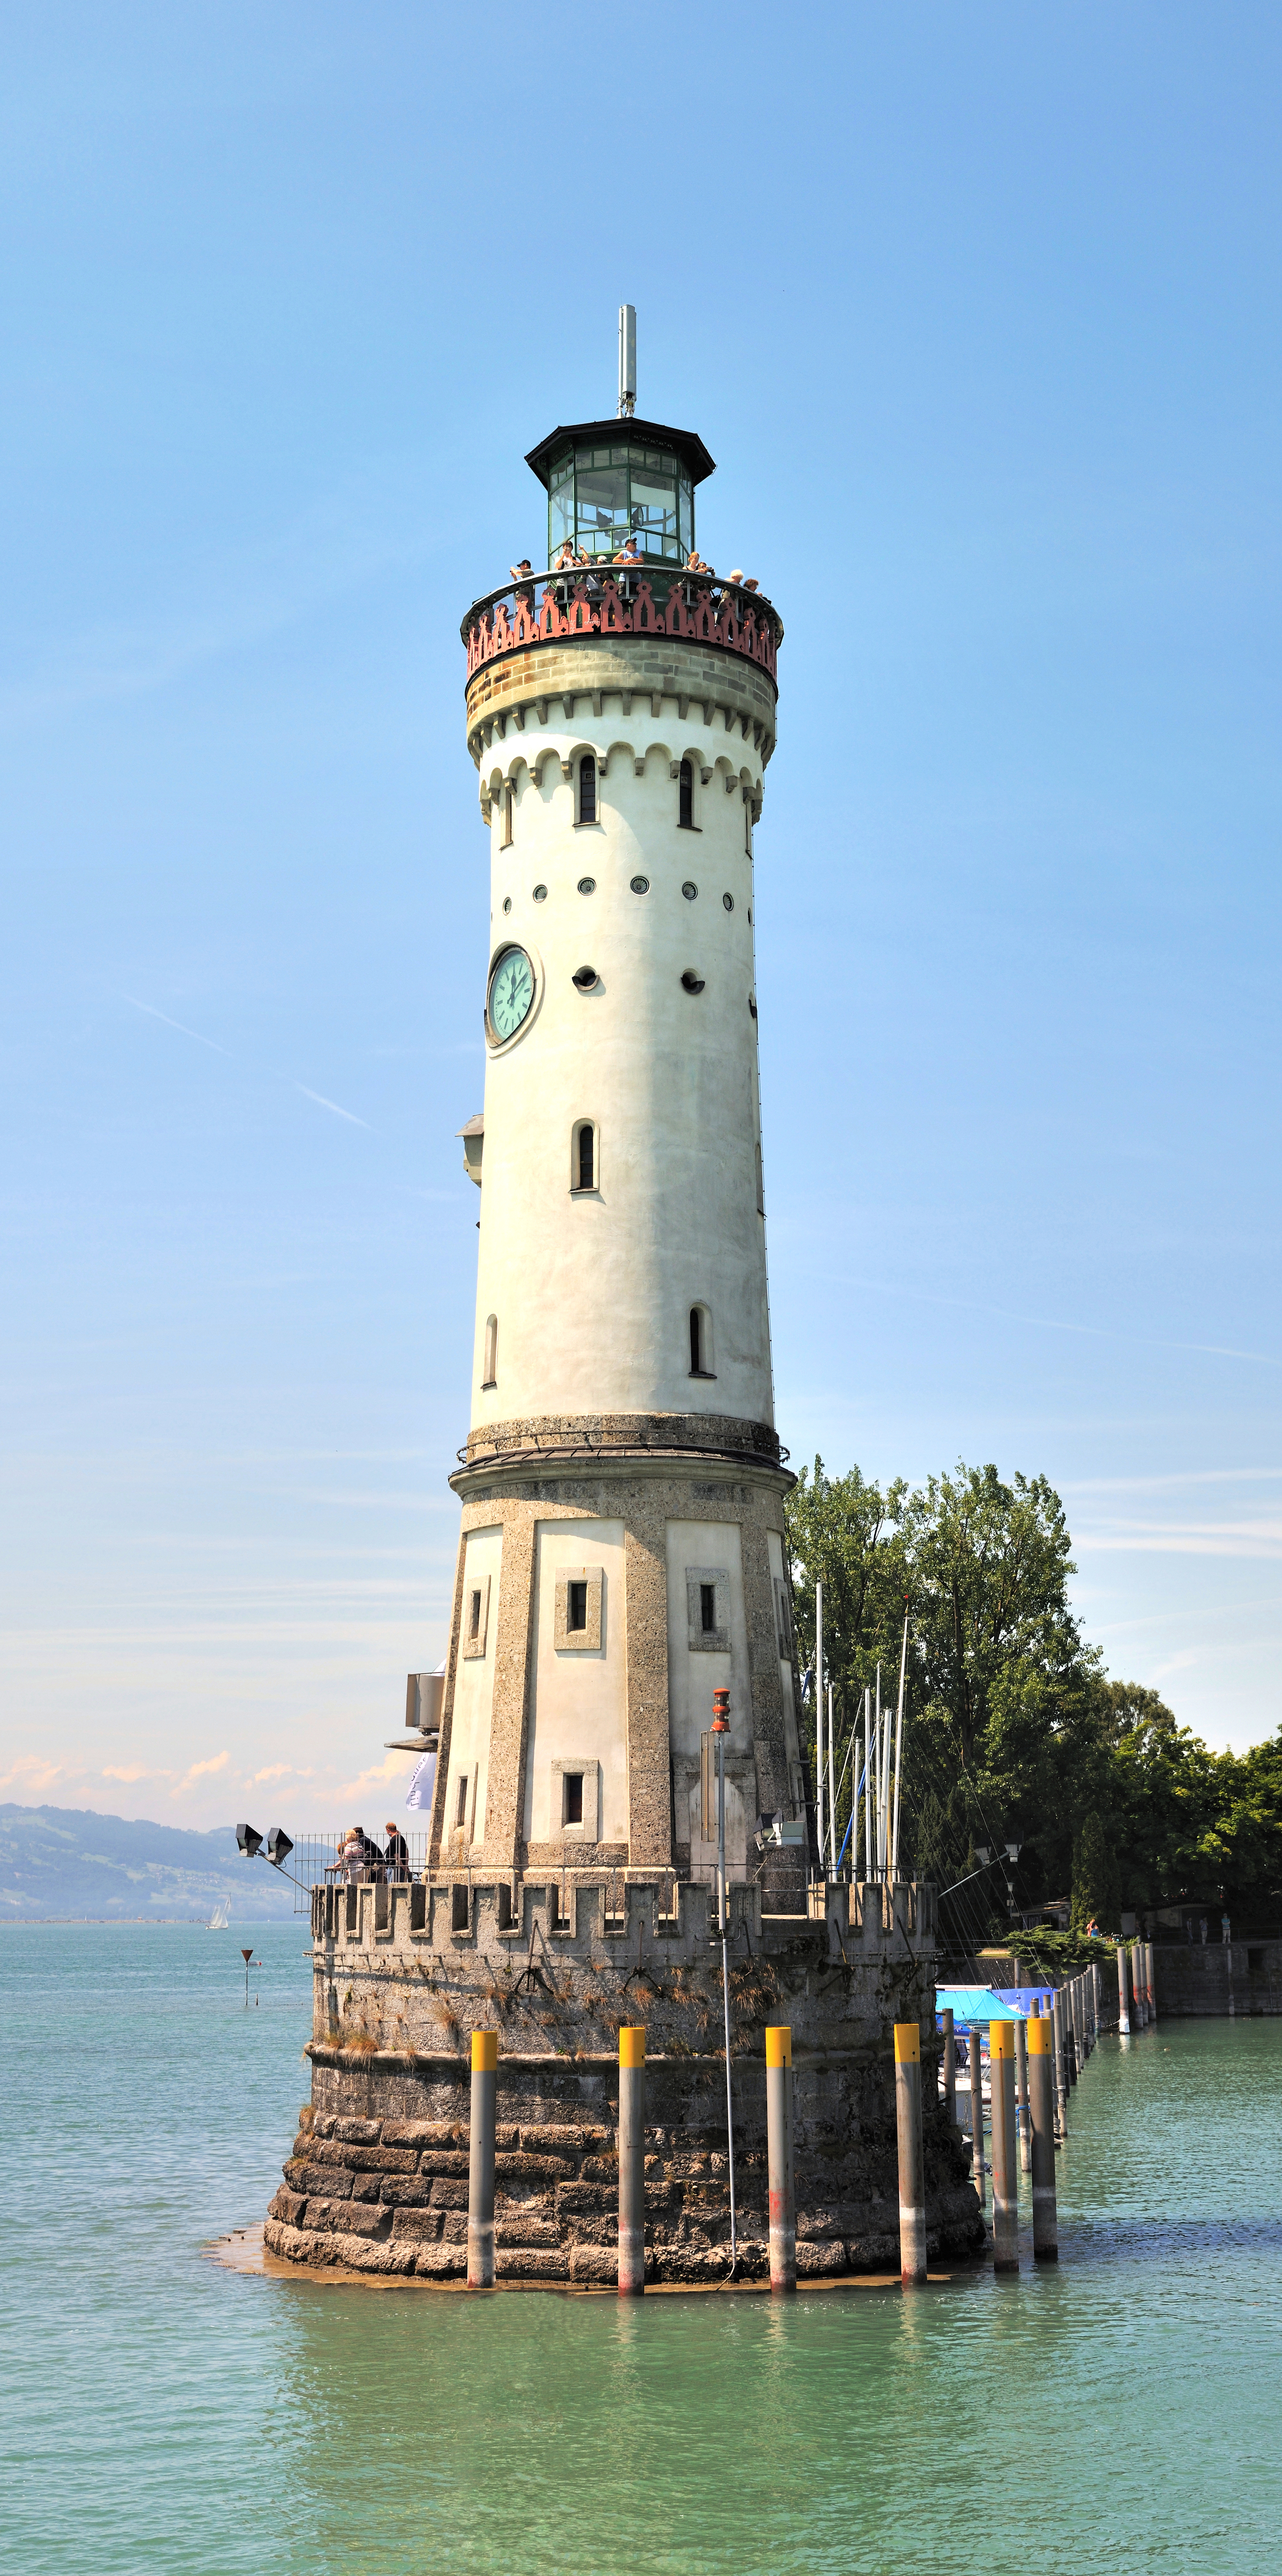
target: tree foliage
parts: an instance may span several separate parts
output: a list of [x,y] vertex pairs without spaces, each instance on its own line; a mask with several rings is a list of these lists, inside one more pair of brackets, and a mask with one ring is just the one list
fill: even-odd
[[[1017,1908],[1071,1895],[1074,1922],[1117,1930],[1122,1909],[1184,1902],[1228,1907],[1237,1919],[1263,1922],[1282,1912],[1282,1735],[1242,1756],[1212,1753],[1148,1686],[1112,1679],[1082,1634],[1067,1593],[1074,1567],[1064,1507],[1046,1479],[962,1465],[912,1491],[902,1478],[882,1489],[854,1468],[833,1479],[819,1457],[799,1478],[786,1510],[802,1662],[814,1663],[816,1578],[824,1582],[825,1679],[833,1685],[839,1743],[849,1743],[880,1665],[883,1695],[895,1697],[905,1610],[909,1619],[902,1859],[951,1895],[958,1941],[1006,1929],[1011,1873]],[[839,1837],[850,1813],[850,1773],[837,1812]],[[1008,1843],[1019,1847],[1015,1864],[1001,1861]],[[975,1857],[985,1847],[999,1856],[984,1866]]]

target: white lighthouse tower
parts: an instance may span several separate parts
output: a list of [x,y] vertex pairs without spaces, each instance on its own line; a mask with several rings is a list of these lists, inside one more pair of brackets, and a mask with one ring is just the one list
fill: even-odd
[[481,1194],[471,1425],[454,1479],[463,1513],[431,1830],[432,1865],[518,1872],[610,1868],[708,1875],[699,1771],[714,1687],[729,1685],[728,1853],[732,1874],[758,1865],[758,1817],[805,1813],[781,1502],[790,1480],[773,1423],[754,974],[754,838],[776,726],[778,616],[757,590],[695,566],[695,493],[714,466],[698,436],[636,418],[628,331],[623,331],[619,417],[555,430],[527,458],[547,495],[549,566],[477,601],[465,619],[467,732],[490,841],[489,936],[482,1004],[487,1062],[483,1116],[463,1130],[466,1165]]

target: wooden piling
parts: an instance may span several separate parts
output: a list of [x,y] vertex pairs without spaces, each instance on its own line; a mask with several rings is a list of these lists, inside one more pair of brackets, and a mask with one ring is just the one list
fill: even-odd
[[1056,2111],[1058,2132],[1061,2138],[1067,2135],[1068,2089],[1063,1989],[1056,1989],[1053,1997],[1052,2020],[1054,2036],[1054,2056]]
[[941,2015],[942,2031],[944,2107],[951,2122],[956,2120],[956,2066],[954,2013],[952,2008],[943,2008]]
[[898,2157],[901,2281],[905,2286],[924,2283],[927,2276],[920,2049],[920,2024],[913,2022],[894,2024],[895,2082]]
[[1032,2164],[1033,2248],[1035,2262],[1056,2262],[1058,2258],[1052,2045],[1053,2023],[1040,2016],[1030,2022],[1028,2033],[1028,2063]]
[[1119,1942],[1117,1952],[1119,2003],[1119,2036],[1130,2037],[1131,2023],[1128,1990],[1127,1953],[1125,1946]]
[[1017,2121],[1019,2136],[1019,2154],[1020,2168],[1024,2173],[1030,2170],[1029,2096],[1028,2075],[1027,2024],[1022,2019],[1014,2023],[1017,2097]]
[[790,2026],[768,2026],[765,2033],[766,2055],[768,2178],[768,2225],[771,2292],[790,2292],[796,2288],[796,2245],[793,2122],[793,2079]]
[[1157,2019],[1155,1993],[1155,1945],[1150,1941],[1146,1945],[1149,2012],[1151,2021],[1155,2023]]
[[1015,2132],[1016,2076],[1014,2025],[1011,2021],[990,2022],[990,2102],[994,2269],[999,2272],[1018,2272],[1018,2181]]
[[970,2112],[972,2147],[972,2178],[976,2184],[981,2209],[985,2204],[985,2183],[984,2179],[982,2077],[979,2032],[972,2026],[968,2041],[968,2051],[970,2082]]

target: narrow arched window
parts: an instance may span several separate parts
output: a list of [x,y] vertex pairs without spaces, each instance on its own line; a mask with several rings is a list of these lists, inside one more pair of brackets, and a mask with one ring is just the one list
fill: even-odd
[[592,1191],[595,1185],[595,1134],[591,1124],[585,1123],[578,1129],[577,1152],[577,1188],[584,1191]]
[[750,802],[745,800],[744,813],[745,843],[745,852],[751,858],[753,853],[752,832],[752,808]]
[[582,757],[579,769],[579,823],[592,824],[597,821],[597,768],[594,756],[589,754]]
[[497,1317],[492,1314],[487,1319],[485,1330],[483,1387],[489,1388],[496,1384],[497,1342]]
[[712,1325],[710,1311],[704,1304],[692,1306],[689,1313],[690,1359],[690,1374],[695,1377],[712,1378],[715,1374],[713,1354]]
[[679,828],[694,829],[693,809],[693,770],[690,761],[682,760],[679,770]]

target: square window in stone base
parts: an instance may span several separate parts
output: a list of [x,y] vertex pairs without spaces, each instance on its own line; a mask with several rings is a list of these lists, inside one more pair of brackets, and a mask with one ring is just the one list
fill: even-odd
[[556,1574],[554,1646],[558,1650],[579,1650],[600,1652],[602,1644],[604,1569],[599,1567],[572,1566],[558,1569]]
[[727,1653],[730,1648],[730,1578],[727,1568],[705,1567],[686,1567],[688,1626],[688,1643],[691,1650]]

